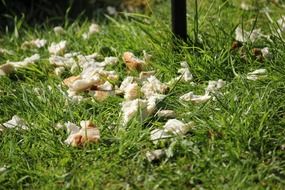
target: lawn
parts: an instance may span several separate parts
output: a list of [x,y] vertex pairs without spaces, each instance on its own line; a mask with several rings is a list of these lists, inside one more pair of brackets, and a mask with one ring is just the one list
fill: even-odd
[[[10,128],[2,127],[0,131],[0,189],[285,189],[285,181],[285,26],[277,22],[284,14],[285,4],[281,1],[243,1],[251,6],[241,6],[241,1],[207,0],[198,2],[199,24],[198,33],[194,34],[195,18],[194,1],[188,1],[188,31],[190,38],[198,43],[180,43],[178,52],[173,50],[170,28],[170,1],[164,1],[152,7],[151,14],[145,15],[138,13],[120,13],[116,15],[102,15],[91,22],[83,16],[75,20],[67,19],[62,25],[64,32],[60,34],[55,33],[52,24],[39,23],[34,26],[26,24],[24,18],[15,19],[15,28],[0,33],[0,65],[10,61],[20,61],[37,53],[41,57],[27,66],[16,68],[13,72],[0,76],[0,125],[6,122],[16,115],[23,119],[28,129],[23,129],[20,125]],[[56,66],[51,63],[52,54],[49,50],[53,42],[58,43],[62,40],[66,41],[65,53],[77,52],[83,57],[97,52],[96,60],[103,63],[105,57],[117,57],[118,61],[104,67],[108,71],[115,71],[117,78],[113,80],[106,80],[112,87],[106,100],[100,101],[91,92],[93,87],[80,91],[74,96],[68,97],[68,91],[72,88],[63,84],[64,79],[82,73],[82,66],[71,68],[65,65],[61,75],[54,74]],[[115,86],[119,87],[127,76],[132,76],[140,87],[147,83],[139,78],[140,72],[135,69],[128,69],[122,56],[125,52],[131,52],[146,65],[142,69],[148,71],[155,71],[154,76],[168,89],[160,93],[163,97],[155,101],[155,107],[151,112],[146,114],[144,102],[149,100],[143,92],[136,94],[143,102],[129,108],[138,110],[124,123],[125,116],[121,109],[127,98],[114,92]],[[64,123],[71,122],[79,126],[83,120],[91,120],[100,132],[100,138],[97,143],[91,142],[69,144],[65,141],[70,135]],[[175,114],[174,118],[184,123],[184,128],[190,121],[191,125],[185,132],[167,132],[167,138],[154,141],[151,136],[153,130],[163,130],[169,119],[158,114],[159,110],[172,110]],[[192,91],[195,95],[203,95],[210,81],[219,81],[224,80],[222,87],[209,91],[206,101],[184,100],[179,97]],[[23,48],[23,42],[44,38],[48,43],[41,48],[29,47]],[[235,31],[238,26],[242,31],[242,35],[246,36],[246,31],[252,34],[250,38],[241,39],[242,43],[233,43],[237,37]],[[194,79],[184,80],[185,72],[179,73],[180,63],[187,61],[183,71],[189,69]],[[83,37],[95,21],[99,26],[99,31]],[[155,150],[161,150],[162,156],[153,160],[146,155]],[[250,78],[249,73],[259,69],[265,69],[262,74]],[[261,28],[255,40],[251,38],[258,28]],[[80,60],[79,56],[71,55],[77,64]],[[269,54],[265,52],[263,48],[268,48]]]

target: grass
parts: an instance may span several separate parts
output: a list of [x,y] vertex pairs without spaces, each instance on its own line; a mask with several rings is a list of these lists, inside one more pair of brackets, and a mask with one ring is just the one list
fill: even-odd
[[[238,8],[239,1],[199,1],[199,35],[202,40],[203,48],[194,48],[182,44],[180,53],[172,52],[171,36],[169,30],[169,1],[159,4],[151,16],[128,14],[115,18],[108,17],[99,21],[101,32],[90,40],[82,40],[81,34],[88,29],[90,22],[81,18],[73,22],[66,20],[64,26],[67,33],[62,36],[56,36],[52,31],[52,26],[43,24],[33,27],[22,24],[23,20],[18,20],[14,32],[1,33],[1,47],[15,51],[15,55],[3,55],[0,59],[2,64],[9,60],[20,60],[37,52],[41,55],[41,60],[35,65],[18,71],[11,75],[0,78],[0,123],[5,122],[16,114],[25,119],[31,128],[27,131],[10,129],[0,133],[0,167],[6,167],[5,171],[0,172],[0,189],[174,189],[285,189],[285,154],[284,150],[285,138],[285,74],[284,70],[285,44],[282,37],[273,37],[271,41],[261,39],[254,43],[245,43],[245,52],[248,59],[242,59],[239,54],[229,50],[234,37],[234,30],[237,25],[243,25],[246,30],[261,27],[264,33],[271,34],[276,30],[276,23],[270,23],[264,13],[257,11],[244,11]],[[196,126],[186,136],[174,138],[158,144],[153,144],[150,139],[150,131],[164,125],[165,121],[151,116],[145,121],[133,119],[129,125],[123,128],[120,125],[120,103],[124,100],[118,96],[101,103],[89,100],[78,104],[67,101],[58,88],[64,77],[72,75],[68,73],[61,78],[54,75],[53,70],[48,61],[49,55],[46,47],[39,50],[21,50],[22,41],[45,37],[49,43],[64,39],[68,41],[68,51],[78,51],[84,54],[98,52],[104,47],[113,47],[116,51],[112,53],[120,58],[124,51],[131,51],[139,55],[145,50],[154,56],[150,66],[157,71],[156,76],[165,82],[176,76],[180,61],[186,60],[194,77],[195,86],[180,82],[176,84],[169,95],[159,106],[163,108],[172,109],[177,113],[177,118],[186,122],[194,121]],[[64,141],[68,135],[64,129],[57,129],[53,126],[59,122],[63,123],[69,121],[76,123],[90,119],[99,127],[101,134],[100,144],[89,144],[81,148],[75,148],[65,145]],[[193,91],[202,93],[208,80],[224,79],[228,83],[221,91],[225,95],[216,97],[217,101],[210,101],[201,105],[179,102],[178,97],[186,92]],[[167,149],[168,156],[155,163],[149,163],[145,156],[145,152],[159,148]],[[260,62],[253,57],[251,51],[252,47],[269,47],[272,57]],[[248,81],[245,74],[259,68],[267,68],[268,78],[258,81]],[[284,8],[262,1],[257,1],[260,10],[267,5],[273,11],[269,13],[274,21],[281,17]],[[189,2],[188,14],[189,34],[193,40],[193,29],[194,1]],[[119,73],[121,80],[128,74],[121,58],[115,70]],[[38,98],[34,92],[35,87],[41,88],[42,97]]]

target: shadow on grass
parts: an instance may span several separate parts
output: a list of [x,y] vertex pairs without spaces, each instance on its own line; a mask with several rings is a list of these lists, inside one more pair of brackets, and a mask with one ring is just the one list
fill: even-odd
[[[77,19],[80,17],[84,16],[84,19],[90,19],[96,17],[96,20],[100,20],[104,18],[102,13],[105,11],[106,3],[100,0],[58,0],[60,1],[52,0],[20,0],[22,1],[14,0],[0,0],[0,31],[7,30],[12,31],[17,21],[22,20],[26,23],[32,26],[35,25],[39,25],[48,24],[53,26],[58,25],[64,24],[67,19],[71,21]],[[114,5],[118,5],[115,2]]]

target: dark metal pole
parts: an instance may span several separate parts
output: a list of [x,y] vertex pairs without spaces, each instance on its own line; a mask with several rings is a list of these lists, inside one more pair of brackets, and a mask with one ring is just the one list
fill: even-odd
[[173,0],[171,1],[172,7],[172,31],[176,38],[180,39],[186,42],[187,40],[187,28],[186,9],[186,0]]

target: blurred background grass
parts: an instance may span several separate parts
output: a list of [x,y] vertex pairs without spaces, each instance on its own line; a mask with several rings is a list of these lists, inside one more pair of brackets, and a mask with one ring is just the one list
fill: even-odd
[[61,1],[55,0],[0,0],[0,29],[6,29],[12,28],[15,22],[15,19],[19,20],[20,19],[24,20],[29,24],[40,24],[44,22],[54,25],[62,23],[67,17],[70,19],[78,19],[79,15],[84,15],[84,18],[93,18],[96,16],[103,15],[99,13],[105,12],[107,6],[112,6],[116,7],[120,11],[141,11],[148,10],[152,3],[158,2],[163,0],[59,0]]

